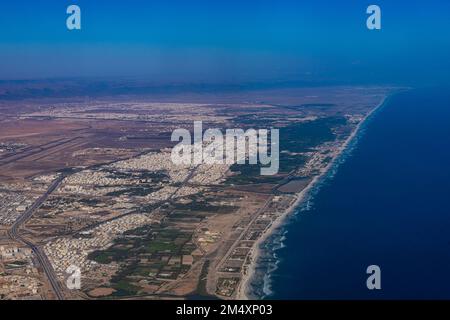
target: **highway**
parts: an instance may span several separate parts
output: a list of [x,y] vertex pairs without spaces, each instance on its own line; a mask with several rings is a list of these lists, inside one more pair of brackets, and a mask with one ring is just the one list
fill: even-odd
[[64,298],[63,289],[62,289],[57,277],[51,264],[44,252],[40,248],[30,241],[20,235],[19,231],[20,227],[30,219],[34,213],[46,200],[51,193],[56,190],[56,189],[64,179],[66,177],[62,175],[54,181],[47,190],[45,194],[40,197],[17,219],[8,232],[9,237],[13,240],[18,241],[30,247],[31,248],[43,269],[45,274],[48,279],[51,286],[58,300],[63,300]]
[[[62,300],[64,299],[63,289],[48,258],[45,254],[42,249],[27,239],[20,235],[19,230],[22,225],[25,224],[47,199],[49,195],[54,192],[65,178],[71,174],[63,174],[55,180],[54,180],[45,193],[34,202],[14,223],[8,231],[9,237],[13,240],[18,241],[30,247],[35,254],[40,264],[41,265],[57,299]],[[189,173],[180,185],[168,198],[156,203],[157,206],[170,202],[179,190],[188,183],[198,168],[196,165]],[[83,170],[100,166],[106,164],[97,164],[84,169],[79,168],[70,173],[73,174]],[[115,217],[107,221],[117,219],[129,214],[137,212],[133,211],[120,216]],[[87,228],[92,228],[98,225],[105,223],[106,221],[103,221],[90,226]],[[130,158],[133,158],[143,154],[143,153]],[[118,161],[113,161],[107,164],[117,162]]]
[[75,140],[80,139],[80,137],[76,137],[68,139],[61,139],[56,141],[52,141],[42,145],[35,147],[29,147],[22,151],[18,153],[12,154],[0,159],[0,166],[6,165],[40,153],[46,151],[50,150],[71,142]]
[[[152,210],[152,211],[157,209],[162,206],[162,205],[167,204],[172,202],[172,200],[180,189],[187,184],[192,177],[193,177],[199,166],[198,165],[192,169],[187,176],[176,189],[176,190],[171,193],[168,198],[158,201],[152,204],[153,209]],[[139,208],[138,210],[133,210],[123,214],[91,224],[90,225],[80,229],[76,232],[82,232],[93,229],[94,228],[111,221],[117,220],[124,217],[128,215],[139,213],[141,213],[140,212]]]
[[251,219],[251,220],[230,247],[219,262],[216,267],[216,272],[220,272],[220,270],[221,266],[225,263],[229,256],[233,253],[234,249],[238,246],[240,242],[256,220],[262,215],[269,205],[273,198],[273,196],[270,196],[266,201],[262,207],[260,207]]

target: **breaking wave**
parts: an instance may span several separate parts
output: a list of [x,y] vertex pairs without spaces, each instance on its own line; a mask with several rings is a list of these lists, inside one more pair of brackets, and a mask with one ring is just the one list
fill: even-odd
[[306,195],[304,199],[280,227],[271,234],[264,243],[259,246],[260,254],[255,266],[255,271],[252,278],[249,282],[248,292],[248,296],[253,299],[263,299],[270,298],[274,293],[272,289],[272,285],[274,273],[277,269],[280,262],[281,261],[277,254],[278,251],[287,247],[285,242],[287,233],[286,227],[301,216],[314,208],[314,200],[323,186],[331,182],[337,173],[339,168],[352,154],[356,148],[361,138],[366,133],[366,127],[373,117],[381,108],[380,107],[362,123],[356,134],[349,142],[344,150],[334,160],[327,172],[323,174]]

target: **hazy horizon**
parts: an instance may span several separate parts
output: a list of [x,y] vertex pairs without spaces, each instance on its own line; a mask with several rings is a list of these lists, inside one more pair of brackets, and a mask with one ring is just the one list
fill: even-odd
[[[382,30],[370,30],[366,29],[367,7],[371,3],[352,0],[337,3],[320,0],[310,3],[302,1],[248,1],[244,3],[236,1],[219,2],[197,1],[142,1],[114,2],[101,0],[95,1],[49,1],[43,2],[20,0],[12,3],[2,3],[0,10],[0,80],[15,80],[67,78],[142,78],[161,83],[180,82],[229,83],[271,81],[316,81],[351,83],[395,83],[399,84],[448,82],[446,72],[449,68],[450,40],[445,31],[450,29],[450,22],[446,13],[450,12],[450,3],[434,0],[420,3],[407,1],[375,1],[382,9]],[[71,3],[81,7],[82,29],[69,31],[66,27],[66,9]]]

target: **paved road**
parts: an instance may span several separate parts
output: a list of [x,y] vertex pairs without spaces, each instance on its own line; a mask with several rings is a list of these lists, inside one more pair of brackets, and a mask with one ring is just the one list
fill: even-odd
[[[161,200],[151,204],[152,206],[152,212],[165,204],[171,203],[173,199],[179,190],[184,186],[186,186],[189,181],[195,174],[199,166],[196,166],[190,171],[188,175],[179,186],[176,190],[171,193],[168,198]],[[142,212],[138,208],[137,210],[133,210],[123,214],[91,224],[78,230],[77,233],[87,231],[104,224],[108,222],[114,221],[129,215],[138,213]]]
[[260,207],[251,220],[233,243],[226,253],[221,259],[217,265],[216,268],[216,272],[220,272],[219,270],[233,252],[235,248],[239,245],[239,243],[247,233],[247,232],[251,227],[256,220],[262,215],[269,205],[273,198],[273,196],[270,196],[266,201],[262,207]]
[[40,146],[28,148],[23,151],[19,153],[10,155],[4,158],[0,159],[0,166],[6,165],[28,157],[38,154],[44,151],[48,151],[49,150],[71,142],[75,140],[80,139],[80,137],[76,137],[74,138],[66,139],[62,139],[55,141],[50,142]]
[[[64,299],[63,289],[62,289],[54,270],[50,262],[44,252],[40,248],[30,241],[21,236],[18,231],[20,227],[30,219],[34,213],[47,199],[50,194],[55,191],[60,184],[67,176],[63,174],[52,183],[46,192],[46,193],[36,200],[30,208],[29,208],[17,219],[8,232],[9,237],[14,240],[21,242],[29,246],[33,250],[47,277],[57,298],[60,300]],[[195,173],[198,167],[196,165],[191,171],[185,179],[175,191],[166,199],[161,201],[160,206],[164,203],[170,202],[177,192],[185,185],[186,185]],[[105,164],[97,164],[84,169],[78,168],[80,169],[73,170],[72,174],[88,169],[101,166]],[[121,216],[110,219],[111,220],[124,216],[123,214]],[[96,225],[98,225],[106,222],[104,220]],[[110,164],[118,161],[112,161],[107,164]],[[138,155],[138,156],[144,154],[144,152]],[[130,212],[124,215],[133,213]],[[93,227],[91,224],[89,228]]]
[[52,183],[44,195],[43,195],[36,200],[31,207],[26,210],[15,222],[11,227],[11,228],[8,232],[9,237],[14,240],[21,242],[29,246],[35,254],[47,277],[58,300],[63,300],[64,298],[63,291],[57,277],[51,264],[44,252],[38,247],[33,243],[20,235],[19,230],[20,226],[27,222],[31,218],[33,214],[46,200],[51,193],[56,190],[60,183],[64,180],[65,176],[62,175]]

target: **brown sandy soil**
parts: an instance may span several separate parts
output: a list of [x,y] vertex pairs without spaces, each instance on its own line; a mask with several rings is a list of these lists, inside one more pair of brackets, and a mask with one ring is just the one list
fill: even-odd
[[101,297],[108,296],[115,292],[116,290],[112,288],[97,288],[92,290],[88,292],[88,294],[93,297]]
[[59,120],[35,120],[23,119],[25,120],[2,121],[0,128],[0,137],[2,141],[22,139],[39,136],[39,142],[42,136],[58,136],[56,135],[69,131],[89,128],[84,123],[78,122]]
[[270,196],[259,193],[245,193],[244,198],[239,205],[239,208],[233,220],[220,216],[210,222],[211,229],[214,230],[213,226],[219,230],[223,230],[223,235],[219,241],[211,249],[208,259],[210,260],[210,264],[207,277],[207,284],[206,288],[209,294],[214,295],[218,278],[217,275],[217,268],[220,264],[225,256],[248,223],[259,209]]
[[203,264],[201,260],[193,265],[188,273],[181,279],[174,282],[169,283],[165,285],[158,290],[158,293],[169,294],[179,296],[184,296],[195,293],[200,279],[201,270]]
[[289,182],[279,187],[278,190],[282,192],[289,193],[295,193],[299,192],[305,188],[309,183],[312,180],[309,178],[306,178],[302,179],[298,179],[292,180]]
[[[13,154],[9,153],[0,154],[0,176],[16,179],[24,179],[70,167],[85,166],[117,160],[137,154],[141,149],[146,148],[157,150],[171,145],[170,137],[162,136],[157,127],[152,127],[147,124],[128,122],[85,120],[42,120],[23,119],[19,120],[8,120],[0,122],[0,142],[7,142],[22,143],[26,145]],[[114,155],[92,154],[85,156],[73,156],[85,150],[94,148],[114,148],[121,149],[123,153]]]
[[248,185],[234,186],[230,188],[233,190],[235,190],[239,192],[249,192],[251,193],[256,192],[261,193],[270,194],[277,185],[275,184],[258,184],[258,186],[256,189],[254,185]]
[[[235,94],[174,95],[170,97],[170,102],[180,101],[184,104],[153,107],[151,102],[135,108],[130,100],[123,98],[123,103],[118,104],[119,99],[113,98],[87,102],[81,99],[72,99],[70,106],[79,109],[69,115],[72,119],[64,118],[64,113],[57,119],[45,116],[27,119],[27,114],[48,110],[58,112],[58,107],[53,107],[50,99],[43,101],[5,104],[0,102],[0,109],[8,115],[0,123],[0,142],[18,142],[27,144],[14,154],[0,154],[0,183],[12,179],[22,179],[29,184],[36,175],[52,173],[60,169],[106,162],[134,155],[148,149],[155,150],[174,145],[170,140],[170,134],[174,128],[185,127],[189,128],[198,117],[206,117],[204,128],[211,125],[221,128],[228,126],[245,128],[254,124],[239,121],[239,116],[254,115],[260,120],[269,121],[275,127],[284,125],[294,118],[297,122],[309,117],[364,114],[373,107],[373,102],[386,93],[386,88],[373,89],[368,95],[367,88],[354,88],[337,87],[333,88],[312,88],[269,90],[261,91],[256,90]],[[234,204],[239,208],[234,212],[223,214],[208,213],[202,222],[179,222],[178,227],[194,230],[193,243],[198,247],[191,255],[195,257],[191,268],[182,278],[164,283],[157,295],[184,296],[195,292],[198,287],[203,265],[209,266],[206,278],[206,288],[209,294],[215,294],[218,277],[220,276],[219,267],[237,240],[268,199],[272,197],[276,185],[269,184],[237,186],[232,188],[222,185],[213,188],[220,199],[220,193],[227,192],[242,199]],[[77,212],[67,211],[55,219],[42,216],[38,210],[22,231],[24,235],[42,241],[43,237],[56,238],[62,235],[69,220],[77,217]],[[161,121],[147,121],[89,119],[79,120],[81,116],[109,113],[160,117]],[[99,297],[111,294],[112,288],[100,286],[108,281],[109,277],[88,287],[90,295]],[[294,180],[280,187],[278,191],[294,193],[304,188],[308,181]],[[95,148],[119,148],[121,152],[113,155],[105,153],[88,153],[83,156],[83,152]],[[206,230],[220,235],[212,241],[199,241],[205,234]],[[213,103],[220,102],[220,105],[186,106],[188,101]],[[43,297],[54,298],[49,291]],[[155,288],[143,287],[149,292]],[[85,107],[89,108],[94,107],[84,112]],[[84,217],[80,211],[78,217]]]

